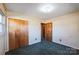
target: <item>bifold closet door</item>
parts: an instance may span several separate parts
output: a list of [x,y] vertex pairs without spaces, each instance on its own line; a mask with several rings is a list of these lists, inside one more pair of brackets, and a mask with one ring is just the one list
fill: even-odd
[[52,22],[48,23],[41,23],[41,39],[42,41],[45,40],[52,42]]
[[45,40],[45,24],[43,23],[41,23],[41,41]]
[[10,50],[13,49],[25,46],[29,45],[28,44],[28,22],[23,20],[18,19],[14,19],[10,18],[8,19],[9,25],[8,23],[9,27],[9,48]]
[[52,42],[52,23],[46,23],[45,26],[45,39],[48,41]]

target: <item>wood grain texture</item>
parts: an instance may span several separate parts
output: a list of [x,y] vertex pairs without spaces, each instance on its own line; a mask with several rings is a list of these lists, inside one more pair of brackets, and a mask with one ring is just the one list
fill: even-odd
[[28,44],[28,21],[18,19],[14,19],[10,18],[8,19],[9,25],[9,48],[10,50],[13,49],[21,47],[29,45]]
[[51,42],[52,40],[52,23],[51,22],[49,23],[41,23],[41,39],[44,39]]
[[52,41],[52,23],[47,23],[45,27],[45,39],[48,41]]

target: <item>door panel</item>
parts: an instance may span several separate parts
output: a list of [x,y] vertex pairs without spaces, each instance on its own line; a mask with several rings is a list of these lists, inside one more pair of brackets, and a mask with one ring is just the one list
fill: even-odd
[[9,32],[9,48],[10,50],[15,48],[15,34],[13,32]]
[[41,39],[47,40],[48,41],[52,41],[52,23],[42,23],[41,26]]
[[52,41],[52,23],[47,23],[45,27],[45,36],[47,41]]
[[18,19],[14,19],[10,18],[8,19],[9,23],[9,48],[10,50],[13,49],[21,47],[29,45],[28,44],[28,22],[23,20]]
[[43,23],[41,23],[41,38],[42,40],[45,39],[45,24]]

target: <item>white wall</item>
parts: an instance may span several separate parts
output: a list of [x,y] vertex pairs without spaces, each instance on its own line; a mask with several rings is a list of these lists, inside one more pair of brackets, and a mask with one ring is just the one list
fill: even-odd
[[[29,45],[40,42],[41,40],[41,25],[40,24],[41,20],[35,17],[27,17],[25,16],[27,15],[23,16],[18,15],[20,16],[12,15],[10,16],[9,14],[8,18],[13,18],[17,19],[26,20],[28,21],[28,31],[29,39],[28,37],[29,41]],[[9,45],[8,42],[7,44]]]
[[[54,42],[68,46],[78,49],[79,49],[79,12],[75,12],[77,13],[74,13],[62,16],[58,17],[52,19],[53,23],[53,31],[52,34],[53,32],[53,37],[52,41]],[[60,38],[62,40],[60,43]]]
[[29,45],[36,43],[41,41],[41,26],[40,21],[41,23],[40,19],[34,18],[30,18],[29,21]]
[[0,35],[0,55],[6,54],[5,53],[4,47],[5,48],[4,44],[4,40],[3,36]]

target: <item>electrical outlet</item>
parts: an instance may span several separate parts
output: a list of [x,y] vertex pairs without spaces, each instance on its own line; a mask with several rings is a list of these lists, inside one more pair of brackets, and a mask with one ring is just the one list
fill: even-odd
[[37,40],[37,38],[34,39]]
[[62,40],[63,39],[59,39],[60,43]]

